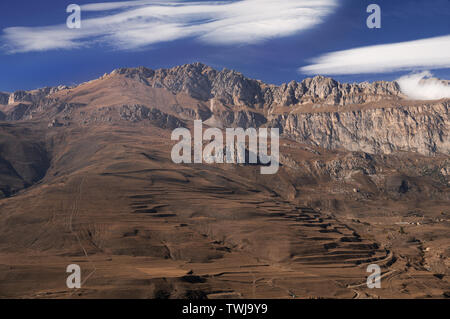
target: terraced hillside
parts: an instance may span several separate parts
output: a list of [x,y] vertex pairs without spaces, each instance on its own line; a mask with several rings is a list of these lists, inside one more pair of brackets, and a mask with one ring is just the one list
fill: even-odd
[[[405,282],[401,277],[421,275],[418,285],[412,285],[404,296],[440,295],[447,283],[424,269],[423,260],[413,267],[406,255],[397,253],[392,244],[380,241],[377,233],[357,230],[360,225],[343,217],[346,213],[322,207],[312,208],[304,206],[302,195],[294,190],[304,187],[300,172],[283,165],[276,177],[260,175],[258,166],[216,164],[176,165],[170,159],[170,147],[165,147],[171,131],[152,126],[124,124],[120,126],[54,128],[41,137],[47,144],[52,164],[40,182],[0,202],[0,241],[1,271],[0,296],[61,298],[74,297],[222,298],[231,297],[256,297],[279,298],[304,297],[343,297],[348,298],[374,295],[364,286],[367,264],[378,263],[388,278],[395,276],[389,284],[391,288],[379,291],[377,295],[385,297],[402,296],[400,288]],[[78,263],[83,269],[83,288],[74,292],[65,287],[65,266]],[[434,289],[424,290],[421,285],[425,282]],[[305,148],[298,144],[295,149]]]
[[[55,298],[131,297],[150,298],[438,298],[449,296],[450,161],[448,151],[448,101],[411,101],[404,99],[395,82],[343,84],[321,76],[276,87],[245,78],[242,74],[228,70],[216,71],[199,63],[170,69],[119,69],[98,79],[76,86],[23,91],[0,95],[0,272],[0,297]],[[178,127],[191,128],[195,119],[204,120],[204,127],[258,127],[275,126],[280,128],[280,169],[275,175],[260,175],[260,165],[210,164],[176,164],[171,160],[172,130]],[[77,263],[82,268],[82,289],[68,290],[66,266]],[[374,263],[382,268],[382,289],[367,289],[367,266]]]

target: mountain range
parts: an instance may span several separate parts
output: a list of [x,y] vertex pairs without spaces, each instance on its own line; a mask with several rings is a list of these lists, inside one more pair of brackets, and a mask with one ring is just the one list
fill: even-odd
[[[449,99],[431,100],[413,100],[404,95],[398,82],[340,83],[330,78],[318,76],[277,86],[248,78],[238,72],[226,69],[219,71],[199,62],[167,69],[120,68],[91,81],[74,86],[63,86],[0,94],[0,297],[60,298],[69,297],[218,298],[258,297],[263,298],[320,297],[346,298],[411,297],[448,297],[450,202],[450,180]],[[203,120],[204,127],[276,127],[280,129],[280,171],[274,176],[260,176],[258,165],[202,164],[174,164],[170,158],[172,130],[179,127],[192,128],[193,120]],[[81,290],[74,292],[65,287],[65,266],[78,263],[87,277]],[[387,289],[371,290],[365,286],[366,266],[372,263],[380,264]]]

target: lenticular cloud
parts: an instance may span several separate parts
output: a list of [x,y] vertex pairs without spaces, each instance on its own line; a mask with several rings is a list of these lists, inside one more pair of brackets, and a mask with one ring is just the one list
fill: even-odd
[[312,60],[313,64],[305,66],[299,69],[301,73],[310,74],[324,74],[333,75],[352,74],[385,73],[406,70],[450,68],[450,35],[442,36],[409,41],[360,47],[346,50],[327,53]]
[[[83,19],[81,29],[72,30],[63,25],[35,27],[11,27],[3,30],[2,41],[6,50],[11,53],[60,49],[68,49],[86,46],[96,43],[102,43],[123,50],[140,48],[152,44],[186,38],[191,38],[208,44],[225,45],[257,43],[268,39],[287,36],[310,28],[322,22],[324,17],[332,12],[337,5],[337,0],[248,0],[196,2],[188,1],[159,1],[142,0],[118,2],[85,4],[81,6]],[[95,11],[95,17],[83,18]]]

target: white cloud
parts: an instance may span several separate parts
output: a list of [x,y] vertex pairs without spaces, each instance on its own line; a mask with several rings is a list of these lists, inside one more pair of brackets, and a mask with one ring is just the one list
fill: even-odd
[[300,68],[300,72],[308,74],[331,74],[335,75],[342,74],[383,73],[404,70],[450,68],[450,35],[442,36],[412,41],[363,47],[329,53],[321,56],[312,60],[313,64]]
[[424,72],[407,75],[400,78],[396,80],[400,87],[401,91],[411,99],[430,100],[440,99],[445,98],[450,98],[450,83],[445,83],[448,81],[444,81],[434,78],[432,78],[432,74],[428,71],[424,71]]
[[81,5],[82,11],[106,11],[120,9],[133,7],[151,4],[155,4],[158,3],[163,4],[165,3],[161,1],[147,0],[138,0],[136,1],[130,1],[114,2],[110,2],[94,3]]
[[[190,37],[209,44],[224,45],[257,43],[272,38],[288,36],[312,27],[322,22],[325,16],[332,13],[337,4],[337,0],[248,0],[196,2],[186,1],[162,1],[139,0],[131,1],[96,3],[82,5],[82,28],[71,30],[64,25],[59,25],[40,27],[13,27],[4,29],[2,38],[11,53],[57,49],[69,49],[89,45],[95,42],[101,42],[119,49],[134,49],[160,42]],[[93,18],[85,18],[86,12],[94,11],[103,15]]]

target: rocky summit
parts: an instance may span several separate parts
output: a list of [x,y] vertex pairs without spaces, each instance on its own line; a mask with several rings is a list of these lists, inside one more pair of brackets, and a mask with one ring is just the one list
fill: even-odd
[[302,105],[312,103],[318,103],[328,105],[341,105],[356,104],[377,101],[384,99],[398,99],[403,96],[396,82],[382,82],[351,84],[342,84],[332,79],[321,76],[306,79],[301,82],[291,81],[290,83],[279,86],[265,84],[260,81],[247,78],[239,72],[226,69],[219,71],[200,63],[195,63],[168,69],[160,69],[156,71],[142,67],[134,69],[118,69],[113,71],[111,75],[120,74],[135,79],[155,88],[164,88],[175,94],[183,92],[195,98],[205,101],[214,98],[225,104],[240,106],[241,105],[256,108],[268,108],[277,106],[285,106]]
[[[449,100],[427,101],[415,101],[407,99],[396,82],[352,83],[340,83],[330,78],[317,76],[298,82],[294,81],[278,86],[247,78],[238,72],[225,69],[220,72],[199,62],[168,69],[153,70],[143,67],[118,69],[96,80],[73,87],[62,86],[28,91],[20,91],[9,94],[0,93],[0,118],[13,121],[30,119],[43,116],[60,123],[111,121],[115,119],[138,121],[155,116],[165,123],[172,115],[186,121],[200,119],[219,126],[258,127],[262,125],[281,128],[281,133],[300,142],[331,149],[342,148],[352,151],[361,151],[374,154],[379,153],[387,154],[396,151],[411,151],[426,155],[440,153],[450,155],[449,133]],[[124,95],[115,100],[114,95]],[[158,97],[161,103],[155,103]],[[108,93],[108,88],[115,91]],[[89,92],[96,90],[95,95]],[[156,112],[163,112],[156,116]],[[94,104],[95,108],[88,106]]]

